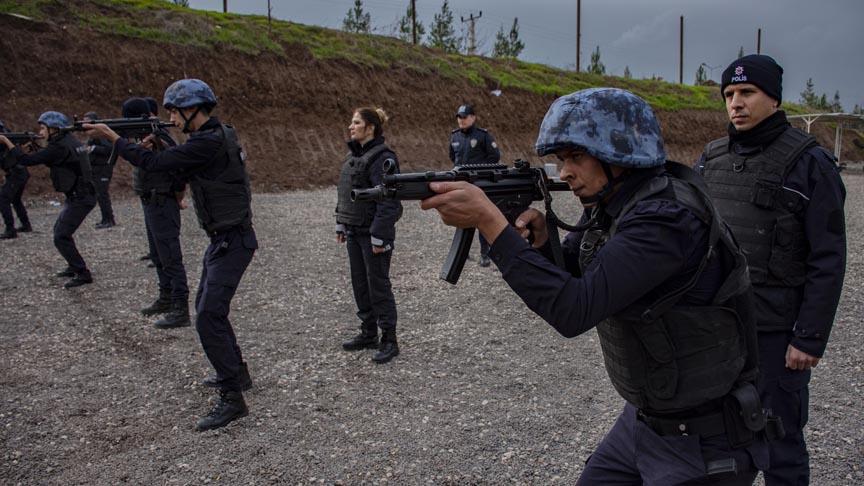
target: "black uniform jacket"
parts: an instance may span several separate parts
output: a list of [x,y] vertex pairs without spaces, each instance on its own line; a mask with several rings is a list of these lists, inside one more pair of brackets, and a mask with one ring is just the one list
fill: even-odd
[[[616,232],[597,253],[584,274],[580,274],[578,259],[582,232],[569,233],[562,243],[567,270],[561,269],[552,262],[548,243],[541,251],[534,249],[511,227],[507,227],[492,245],[489,255],[501,270],[503,278],[531,309],[568,338],[588,331],[603,320],[631,305],[644,300],[646,304],[683,286],[696,271],[708,248],[709,227],[688,208],[671,199],[664,199],[662,193],[638,203],[620,219]],[[730,258],[712,258],[695,285],[681,300],[681,304],[704,305],[710,303],[732,266]],[[641,185],[661,173],[663,168],[635,171],[611,197],[602,209],[612,218],[616,217],[626,202]],[[587,215],[583,213],[582,222],[586,221]]]
[[457,166],[475,164],[497,164],[500,159],[500,152],[497,144],[491,133],[484,129],[473,126],[466,130],[456,129],[451,132],[449,152],[450,160]]

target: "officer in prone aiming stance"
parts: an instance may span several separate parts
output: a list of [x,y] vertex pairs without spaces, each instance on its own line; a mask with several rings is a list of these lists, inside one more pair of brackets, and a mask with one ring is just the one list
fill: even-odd
[[119,155],[134,165],[148,171],[179,171],[190,186],[199,223],[211,239],[204,256],[202,272],[196,298],[196,327],[205,352],[217,373],[205,381],[219,389],[219,398],[212,410],[198,421],[196,429],[200,431],[219,428],[249,413],[241,391],[249,389],[252,383],[228,316],[232,297],[258,245],[252,224],[251,195],[244,154],[233,127],[222,123],[210,114],[217,103],[216,96],[207,84],[197,79],[182,79],[171,84],[164,93],[163,106],[170,111],[171,121],[190,136],[186,143],[157,152],[152,150],[153,137],[146,138],[142,144],[131,144],[104,125],[86,125],[88,135],[103,137],[112,142]]
[[568,234],[563,244],[566,270],[553,264],[545,218],[534,208],[519,215],[514,228],[478,187],[464,182],[433,183],[430,188],[438,194],[421,202],[423,209],[437,209],[446,224],[463,228],[477,227],[491,244],[490,257],[502,272],[502,277],[527,305],[565,337],[573,337],[596,327],[610,380],[626,402],[618,419],[587,462],[578,484],[656,485],[689,484],[750,484],[767,462],[766,423],[755,384],[758,372],[756,334],[745,258],[712,204],[698,175],[686,166],[666,161],[659,125],[647,102],[624,90],[596,87],[564,96],[553,102],[542,123],[535,148],[540,156],[554,154],[562,162],[561,176],[586,208],[577,231]]
[[14,146],[9,139],[0,134],[0,143],[6,145],[10,157],[14,157],[21,166],[45,165],[49,167],[51,180],[55,191],[65,194],[65,201],[53,229],[54,244],[67,263],[68,267],[56,276],[70,278],[63,286],[68,289],[91,283],[93,282],[92,275],[76,246],[73,235],[96,204],[95,191],[92,183],[91,170],[88,156],[82,145],[70,132],[61,130],[70,126],[69,120],[64,114],[54,111],[48,111],[41,114],[38,121],[40,127],[39,134],[49,142],[44,149],[26,155],[20,148]]

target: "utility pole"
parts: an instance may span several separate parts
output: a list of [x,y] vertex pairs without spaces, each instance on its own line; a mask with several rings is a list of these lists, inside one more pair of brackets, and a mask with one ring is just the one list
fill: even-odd
[[761,28],[758,28],[757,33],[757,54],[761,54]]
[[472,12],[467,20],[463,17],[459,17],[463,23],[468,22],[469,26],[469,30],[468,34],[469,38],[468,53],[470,55],[474,55],[476,50],[475,24],[478,19],[482,17],[482,11],[475,17]]
[[684,51],[684,18],[683,14],[680,18],[679,39],[680,39],[679,46],[679,84],[683,84],[683,73]]
[[223,13],[227,13],[228,11],[228,6],[227,4],[228,0],[223,0]]
[[577,24],[576,47],[576,73],[580,72],[581,58],[581,0],[577,0]]
[[411,0],[412,24],[412,39],[413,45],[417,45],[418,42],[417,35],[416,8],[416,0]]
[[268,5],[267,10],[268,8],[268,33],[272,35],[272,13],[271,0],[268,0],[267,5]]

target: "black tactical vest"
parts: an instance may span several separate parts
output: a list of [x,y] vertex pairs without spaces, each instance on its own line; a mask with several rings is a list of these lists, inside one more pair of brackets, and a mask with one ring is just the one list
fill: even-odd
[[[580,253],[580,264],[584,269],[607,240],[614,237],[617,222],[640,201],[659,194],[667,195],[687,207],[710,227],[709,248],[697,271],[685,286],[647,305],[642,301],[633,304],[600,323],[597,327],[606,368],[612,383],[620,395],[633,405],[647,412],[670,413],[691,409],[726,395],[740,384],[755,381],[757,371],[756,332],[750,309],[750,290],[745,259],[705,193],[693,184],[667,174],[652,179],[640,188],[625,205],[618,217],[610,226],[590,229],[584,233]],[[685,305],[677,303],[697,282],[710,258],[718,258],[719,245],[729,250],[735,262],[734,268],[727,276],[711,304],[702,306]]]
[[[137,195],[142,196],[155,194],[165,196],[173,196],[173,193],[182,189],[182,184],[178,183],[174,174],[169,171],[147,171],[138,167],[133,167],[133,190]],[[175,142],[165,133],[157,134],[164,149],[168,146],[174,146]]]
[[87,150],[71,133],[67,133],[55,142],[63,146],[66,151],[66,155],[63,160],[56,162],[49,167],[50,177],[55,190],[66,194],[74,192],[92,192],[92,173]]
[[[710,142],[705,149],[704,178],[718,211],[731,228],[747,257],[752,282],[755,286],[796,287],[803,285],[806,275],[806,260],[809,250],[803,223],[803,213],[808,202],[799,192],[782,187],[787,175],[802,153],[816,144],[814,137],[796,128],[788,128],[764,150],[745,156],[730,151],[728,137]],[[800,302],[789,302],[796,314]]]
[[[190,174],[189,184],[197,217],[201,227],[211,236],[236,227],[250,228],[252,224],[251,193],[249,178],[245,165],[245,155],[238,141],[235,131],[231,125],[223,124],[216,131],[221,132],[223,143],[213,160],[203,168],[208,172],[218,174],[215,178],[205,178],[202,171]],[[214,165],[221,169],[213,170]]]
[[350,194],[352,189],[365,189],[371,186],[369,167],[379,154],[385,151],[391,151],[386,144],[382,143],[371,148],[361,156],[356,156],[350,153],[347,156],[341,171],[337,190],[338,194],[336,217],[337,223],[355,226],[370,226],[374,217],[376,205],[374,201],[361,201],[355,202],[351,201]]

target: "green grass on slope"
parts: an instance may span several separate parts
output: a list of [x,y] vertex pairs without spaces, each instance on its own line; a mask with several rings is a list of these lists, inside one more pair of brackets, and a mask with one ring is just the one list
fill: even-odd
[[439,50],[413,46],[397,39],[383,36],[349,34],[336,30],[275,20],[270,27],[265,16],[231,14],[187,9],[164,0],[0,0],[0,13],[19,13],[39,20],[83,26],[100,32],[155,41],[210,48],[226,46],[251,55],[266,53],[283,56],[290,45],[303,45],[317,60],[342,59],[364,66],[407,69],[422,73],[434,73],[451,78],[464,78],[475,84],[491,89],[517,88],[540,94],[559,95],[594,86],[610,86],[628,89],[646,99],[654,108],[671,111],[686,109],[719,110],[723,106],[715,88],[681,85],[658,81],[628,79],[571,72],[540,64],[443,53]]

